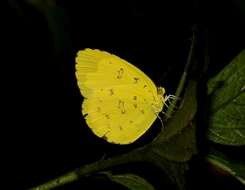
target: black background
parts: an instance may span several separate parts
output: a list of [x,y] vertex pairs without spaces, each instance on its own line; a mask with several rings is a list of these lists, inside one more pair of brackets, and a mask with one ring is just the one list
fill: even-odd
[[[156,129],[152,129],[148,134],[133,145],[122,147],[110,145],[94,136],[86,126],[80,112],[82,99],[76,84],[74,62],[76,51],[87,47],[105,50],[124,58],[144,71],[158,85],[163,85],[169,93],[173,93],[180,77],[188,54],[193,25],[197,23],[200,44],[204,44],[204,35],[207,35],[210,64],[207,77],[213,76],[219,71],[244,48],[245,21],[245,7],[242,0],[226,0],[220,1],[202,0],[196,1],[192,0],[184,1],[179,0],[169,1],[127,1],[57,1],[57,8],[52,12],[60,23],[57,33],[53,34],[49,24],[42,11],[24,1],[12,1],[8,0],[6,6],[2,6],[3,20],[3,30],[4,52],[1,63],[3,104],[3,123],[1,127],[8,131],[4,139],[4,156],[7,156],[8,162],[6,175],[11,182],[8,189],[24,189],[29,188],[85,164],[101,159],[104,155],[108,156],[124,152],[145,143],[153,138]],[[192,188],[206,189],[212,187],[218,187],[223,189],[241,189],[241,185],[234,180],[218,176],[208,170],[206,165],[193,165],[196,176],[195,183]],[[157,169],[145,166],[147,171],[138,171],[147,176],[155,185],[163,189],[161,181],[164,177]],[[70,189],[82,189],[82,183],[88,188],[96,186],[90,179],[63,188]],[[100,181],[99,185],[110,188],[113,186]],[[137,166],[129,166],[129,167],[137,170]],[[56,15],[57,10],[64,13]],[[201,52],[199,61],[203,60]],[[151,172],[155,174],[153,179]]]

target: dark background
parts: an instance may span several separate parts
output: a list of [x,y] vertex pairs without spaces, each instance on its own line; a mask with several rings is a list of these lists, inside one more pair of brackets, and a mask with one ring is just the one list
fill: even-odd
[[[4,156],[7,156],[8,162],[7,166],[10,189],[24,189],[32,187],[80,166],[100,159],[104,156],[109,156],[124,152],[151,140],[158,129],[152,129],[146,135],[133,145],[120,147],[115,145],[110,145],[94,136],[86,126],[80,112],[82,98],[76,85],[74,61],[77,51],[87,47],[105,50],[124,58],[144,71],[158,85],[163,85],[169,94],[174,92],[187,58],[193,25],[197,23],[199,61],[203,62],[203,45],[207,43],[210,66],[206,77],[212,77],[219,71],[244,48],[245,3],[241,0],[225,0],[221,1],[203,0],[196,1],[192,0],[183,1],[179,0],[169,1],[132,1],[128,0],[111,2],[107,1],[57,1],[46,10],[25,1],[18,1],[10,0],[1,7],[3,15],[3,29],[2,41],[4,41],[1,69],[3,85],[3,121],[2,128],[8,131],[6,141],[4,137]],[[218,176],[210,171],[206,165],[193,165],[197,183],[192,188],[204,189],[214,187],[218,187],[222,189],[241,189],[241,185],[233,179]],[[137,166],[128,166],[149,177],[151,182],[160,188],[164,186],[161,182],[164,177],[162,173],[155,168],[144,166],[146,171],[141,171]],[[92,179],[88,179],[65,188],[68,189],[82,189],[82,183],[88,188],[96,186]],[[114,185],[102,182],[97,183],[109,188]],[[149,173],[154,173],[154,180]]]

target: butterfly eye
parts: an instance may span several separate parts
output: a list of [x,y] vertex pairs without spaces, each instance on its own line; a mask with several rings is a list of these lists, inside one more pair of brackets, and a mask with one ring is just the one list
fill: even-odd
[[158,87],[157,90],[157,94],[163,96],[165,93],[165,89],[161,87]]

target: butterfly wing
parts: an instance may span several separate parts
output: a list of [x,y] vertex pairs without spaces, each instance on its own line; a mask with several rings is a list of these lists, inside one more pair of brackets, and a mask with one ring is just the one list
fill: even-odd
[[94,134],[105,139],[109,142],[117,144],[129,144],[135,141],[147,131],[155,120],[157,116],[153,108],[150,103],[151,101],[149,97],[145,97],[144,94],[139,94],[139,91],[136,92],[134,88],[123,86],[114,86],[114,95],[106,95],[110,93],[105,91],[101,96],[92,96],[84,100],[83,105],[82,111],[88,125],[92,130]]
[[109,53],[104,51],[88,49],[84,49],[86,50],[79,51],[76,58],[76,76],[78,81],[78,85],[80,89],[83,96],[88,97],[93,90],[93,93],[103,88],[109,88],[113,86],[122,85],[133,85],[137,88],[145,88],[144,90],[149,92],[156,96],[157,96],[157,90],[155,85],[148,76],[144,74],[141,70],[124,60],[115,55]]
[[97,50],[86,49],[82,51],[79,51],[76,60],[76,75],[81,92],[85,99],[82,106],[82,111],[88,125],[97,136],[105,138],[109,142],[120,144],[128,144],[139,138],[149,128],[156,118],[156,113],[153,108],[154,103],[155,104],[162,106],[158,99],[156,85],[140,70],[124,60],[116,56],[106,52]]

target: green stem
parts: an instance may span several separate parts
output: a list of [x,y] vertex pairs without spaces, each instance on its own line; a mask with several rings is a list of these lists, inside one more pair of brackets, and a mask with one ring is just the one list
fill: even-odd
[[75,171],[72,171],[56,178],[45,183],[36,187],[29,189],[32,190],[47,190],[55,188],[63,185],[66,184],[70,183],[79,179],[79,174],[78,176],[77,170],[73,170]]
[[112,159],[101,160],[91,164],[85,165],[81,167],[78,169],[74,170],[56,178],[38,186],[30,189],[31,190],[48,190],[62,186],[62,185],[70,183],[78,180],[82,177],[93,174],[93,173],[98,172],[109,169],[111,167],[134,162],[144,161],[145,159],[144,153],[144,149],[140,148],[141,149],[136,149],[128,153],[118,156],[111,158]]
[[[177,89],[175,93],[175,97],[179,98],[182,91],[183,90],[187,75],[189,69],[192,62],[193,52],[196,40],[195,27],[194,25],[193,29],[193,33],[191,41],[191,44],[188,56],[186,65],[185,66],[184,70],[179,83]],[[173,112],[174,108],[176,105],[177,99],[173,99],[173,100],[170,105],[166,113],[166,120],[170,118]]]

